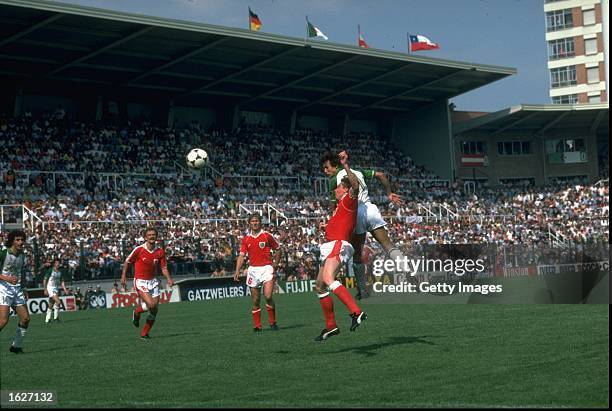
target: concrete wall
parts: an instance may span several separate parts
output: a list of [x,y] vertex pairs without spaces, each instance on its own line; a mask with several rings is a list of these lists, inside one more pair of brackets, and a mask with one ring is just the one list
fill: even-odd
[[172,107],[174,124],[177,127],[183,127],[189,124],[193,121],[198,121],[205,130],[207,128],[217,121],[217,115],[215,111],[210,109],[193,107],[179,106]]
[[317,131],[329,131],[329,119],[321,117],[309,116],[303,115],[305,116],[299,116],[297,120],[296,129],[311,129]]
[[[598,175],[597,141],[596,135],[586,133],[582,130],[565,130],[561,132],[551,132],[543,136],[535,136],[531,133],[507,131],[498,135],[490,136],[485,132],[474,131],[465,133],[456,137],[454,143],[457,168],[457,176],[462,179],[487,178],[489,185],[494,186],[499,185],[499,179],[506,178],[535,178],[536,185],[546,184],[551,177],[586,175],[592,181],[597,179]],[[545,140],[557,138],[584,138],[585,140],[588,161],[584,163],[562,164],[549,164],[545,150]],[[462,141],[481,141],[486,142],[486,154],[489,166],[479,167],[461,167],[461,145]],[[498,155],[497,143],[505,141],[529,141],[531,146],[531,155]]]
[[420,109],[396,117],[393,123],[393,130],[391,141],[412,158],[416,164],[422,165],[436,173],[441,179],[453,180],[453,169],[452,144],[450,126],[450,116],[447,99],[442,101],[435,102]]

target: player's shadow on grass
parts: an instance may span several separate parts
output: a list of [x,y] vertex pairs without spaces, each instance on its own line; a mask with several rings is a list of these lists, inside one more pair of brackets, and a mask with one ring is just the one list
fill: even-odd
[[57,351],[62,351],[71,350],[79,348],[83,348],[87,347],[87,344],[76,344],[78,345],[68,346],[54,347],[52,348],[33,351],[29,350],[28,353],[35,354],[39,353],[43,353]]
[[305,327],[305,324],[294,324],[296,325],[283,326],[279,326],[279,331],[295,329],[297,329]]
[[405,344],[414,344],[437,345],[430,341],[426,340],[426,338],[431,338],[434,336],[403,336],[401,337],[390,337],[388,341],[379,343],[362,346],[350,347],[337,351],[329,352],[331,354],[351,352],[368,356],[374,356],[378,354],[376,351],[387,347]]
[[178,333],[168,334],[156,336],[154,338],[156,339],[169,338],[181,336],[192,335],[200,334],[200,332],[186,332],[184,333]]

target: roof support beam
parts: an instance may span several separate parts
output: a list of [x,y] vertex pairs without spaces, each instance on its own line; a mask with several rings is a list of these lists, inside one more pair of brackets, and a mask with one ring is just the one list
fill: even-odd
[[517,120],[505,126],[495,130],[493,132],[489,133],[489,136],[492,136],[501,133],[501,132],[511,128],[528,120],[538,115],[540,113],[538,112],[534,112],[529,114],[524,117]]
[[554,119],[546,124],[546,125],[535,133],[539,134],[543,133],[548,130],[564,118],[570,113],[569,111],[565,111]]
[[392,100],[397,98],[404,97],[413,92],[427,87],[446,80],[450,78],[454,77],[463,73],[463,70],[458,70],[439,78],[430,81],[417,86],[410,89],[394,95],[387,97],[383,99],[362,107],[351,114],[361,111],[368,108],[375,107]]
[[74,65],[82,62],[90,58],[102,53],[119,45],[125,43],[149,32],[156,28],[152,26],[147,26],[131,34],[114,41],[106,45],[69,62],[47,73],[44,77],[50,77],[65,69]]
[[302,110],[308,107],[313,105],[333,98],[344,93],[351,91],[364,85],[375,81],[390,75],[396,74],[401,72],[412,66],[411,64],[407,64],[400,67],[390,71],[388,71],[372,78],[351,86],[345,88],[328,95],[316,100],[314,100],[305,105],[299,107],[298,110]]
[[161,71],[178,63],[182,61],[197,55],[206,50],[228,41],[229,39],[228,37],[224,37],[197,48],[196,49],[176,57],[170,61],[161,65],[152,68],[126,81],[124,85],[133,83],[151,74]]
[[606,110],[600,110],[598,114],[596,116],[589,129],[590,133],[594,133],[597,129],[602,120],[608,111]]
[[0,47],[10,43],[19,39],[34,31],[59,19],[66,15],[62,13],[57,13],[47,18],[42,20],[26,29],[12,35],[0,41]]
[[288,88],[301,82],[318,75],[318,74],[323,73],[360,58],[357,54],[332,64],[316,70],[312,72],[307,75],[300,77],[288,83],[272,89],[268,91],[261,94],[257,95],[246,101],[240,104],[247,104],[258,98],[270,95],[286,88]]
[[277,54],[268,57],[256,63],[243,68],[237,71],[233,72],[214,81],[207,83],[196,88],[188,91],[177,96],[174,98],[179,98],[208,89],[216,85],[240,75],[270,62],[274,61],[287,55],[296,52],[299,48],[289,48]]

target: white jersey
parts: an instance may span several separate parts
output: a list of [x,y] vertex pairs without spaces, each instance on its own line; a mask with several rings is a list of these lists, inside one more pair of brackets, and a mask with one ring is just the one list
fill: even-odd
[[0,251],[0,261],[2,265],[1,269],[2,275],[8,275],[17,277],[18,281],[16,285],[11,284],[4,280],[0,280],[0,286],[9,287],[13,287],[20,288],[21,284],[22,276],[24,275],[26,266],[26,258],[24,253],[17,255],[12,254],[9,249],[5,249]]
[[52,270],[48,278],[47,287],[55,288],[59,288],[61,284],[62,280],[62,275],[60,271],[56,271]]
[[[367,184],[366,183],[366,176],[370,182],[374,174],[374,170],[365,170],[366,174],[365,178],[363,173],[359,170],[355,170],[351,168],[351,170],[356,177],[359,183],[359,188],[358,201],[365,203],[371,202],[370,201]],[[347,175],[346,171],[342,168],[336,175],[336,186],[341,184],[342,179]]]

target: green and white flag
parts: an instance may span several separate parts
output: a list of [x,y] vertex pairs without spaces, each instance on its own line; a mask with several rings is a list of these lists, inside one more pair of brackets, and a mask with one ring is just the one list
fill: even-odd
[[328,37],[318,28],[308,21],[308,17],[307,19],[308,38],[309,37],[319,37],[325,39],[323,40],[328,40]]

